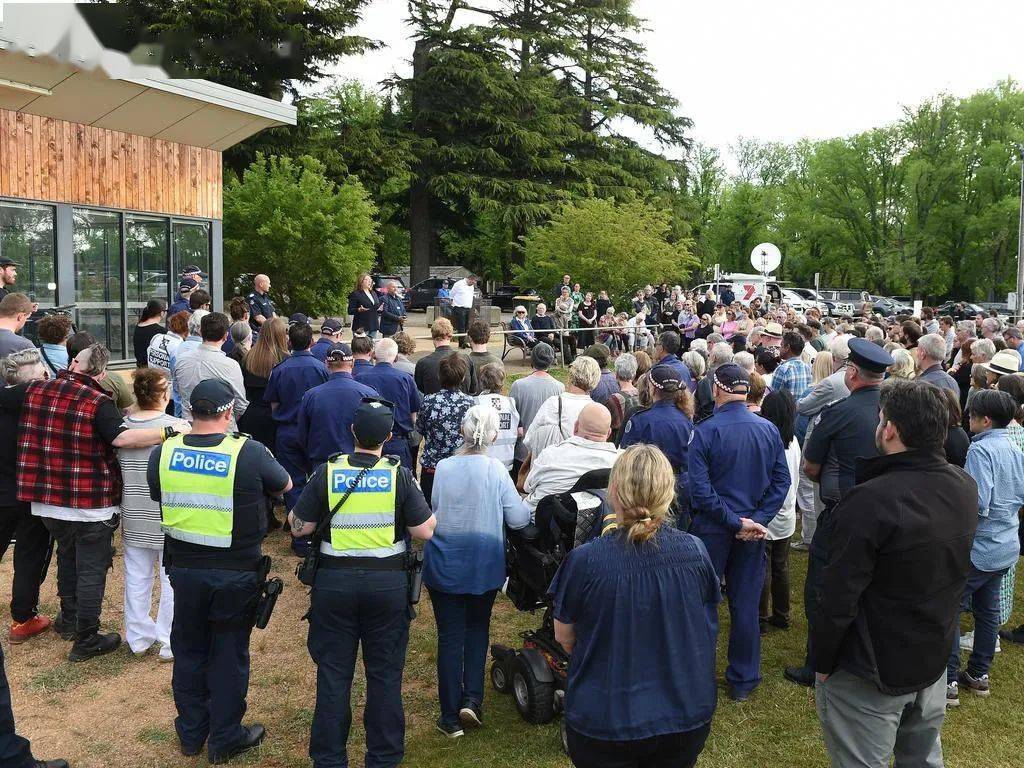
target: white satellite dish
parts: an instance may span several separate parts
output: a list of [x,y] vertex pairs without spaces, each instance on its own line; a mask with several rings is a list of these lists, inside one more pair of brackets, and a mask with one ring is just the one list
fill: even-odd
[[781,263],[781,253],[777,246],[771,243],[763,243],[758,245],[752,250],[750,258],[754,269],[759,273],[767,275],[774,271]]

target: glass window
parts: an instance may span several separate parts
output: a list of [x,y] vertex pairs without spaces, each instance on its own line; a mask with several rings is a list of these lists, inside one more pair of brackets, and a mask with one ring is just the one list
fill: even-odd
[[167,219],[126,215],[125,224],[125,248],[128,321],[130,325],[136,322],[142,310],[150,299],[161,298],[170,301],[170,263]]
[[210,222],[194,222],[174,221],[173,226],[173,272],[176,282],[180,277],[182,269],[186,266],[197,265],[207,277],[203,287],[209,291],[210,259]]
[[125,355],[122,294],[121,215],[114,212],[79,209],[73,209],[73,239],[75,282],[75,301],[78,309],[77,326],[80,331],[88,331],[109,348],[113,359],[123,359]]
[[9,202],[0,202],[0,256],[10,258],[18,264],[17,280],[10,290],[26,293],[42,307],[51,307],[55,305],[56,297],[55,258],[55,209],[51,206]]

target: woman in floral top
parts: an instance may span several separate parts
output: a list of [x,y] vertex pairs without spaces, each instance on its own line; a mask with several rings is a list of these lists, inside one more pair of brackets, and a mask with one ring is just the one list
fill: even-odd
[[435,470],[440,461],[453,455],[464,442],[461,430],[462,421],[466,413],[475,403],[474,398],[461,391],[461,386],[468,370],[469,361],[460,353],[453,353],[439,362],[439,378],[442,388],[439,392],[426,396],[418,413],[416,427],[425,439],[420,459],[422,469],[420,483],[424,496],[430,503]]

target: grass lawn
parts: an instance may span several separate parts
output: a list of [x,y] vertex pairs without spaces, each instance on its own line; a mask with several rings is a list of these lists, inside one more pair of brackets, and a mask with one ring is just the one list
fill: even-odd
[[[2,635],[19,732],[31,737],[37,758],[65,757],[77,768],[174,768],[207,765],[205,758],[186,759],[179,754],[173,727],[174,710],[170,687],[171,665],[160,663],[155,655],[135,659],[125,647],[108,656],[73,666],[66,661],[69,645],[52,632],[12,649]],[[770,634],[763,643],[762,684],[746,704],[728,702],[723,683],[716,718],[700,766],[720,768],[799,768],[828,765],[810,691],[784,682],[781,668],[802,659],[805,634],[801,597],[806,555],[792,553],[793,629]],[[485,706],[486,727],[452,743],[433,730],[437,715],[435,663],[436,631],[425,589],[424,602],[412,627],[404,687],[407,733],[407,765],[417,768],[568,768],[569,762],[561,753],[557,721],[547,726],[529,726],[519,718],[510,697],[497,694],[488,685]],[[270,735],[260,752],[238,760],[236,764],[288,768],[310,765],[306,753],[315,692],[315,669],[306,651],[307,625],[301,620],[309,605],[306,592],[293,575],[296,560],[288,550],[284,534],[275,531],[264,545],[286,586],[268,630],[253,632],[248,721],[265,723]],[[949,768],[1009,768],[1022,765],[1019,734],[1024,726],[1024,648],[1010,646],[995,657],[992,695],[987,701],[964,694],[961,707],[948,716],[943,738]],[[506,599],[499,596],[491,626],[491,641],[514,645],[520,631],[537,626],[541,615],[518,614]],[[122,631],[123,560],[119,554],[108,578],[103,618],[106,629]],[[361,714],[365,687],[358,669],[353,691],[354,725],[350,741],[350,765],[363,766]],[[41,609],[52,617],[57,609],[54,563],[43,591]],[[11,559],[0,564],[0,601],[9,601]],[[723,610],[719,646],[719,679],[724,674],[728,619]],[[1024,588],[1018,588],[1015,620],[1024,620]]]

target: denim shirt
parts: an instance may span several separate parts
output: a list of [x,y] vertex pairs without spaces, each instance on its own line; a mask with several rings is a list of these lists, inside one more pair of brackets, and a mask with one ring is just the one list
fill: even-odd
[[978,493],[979,521],[971,555],[972,564],[980,571],[993,572],[1007,568],[1015,562],[1019,554],[1018,525],[1018,511],[1024,503],[1024,454],[1011,443],[1004,429],[992,429],[974,436],[967,455],[965,470],[977,481]]

